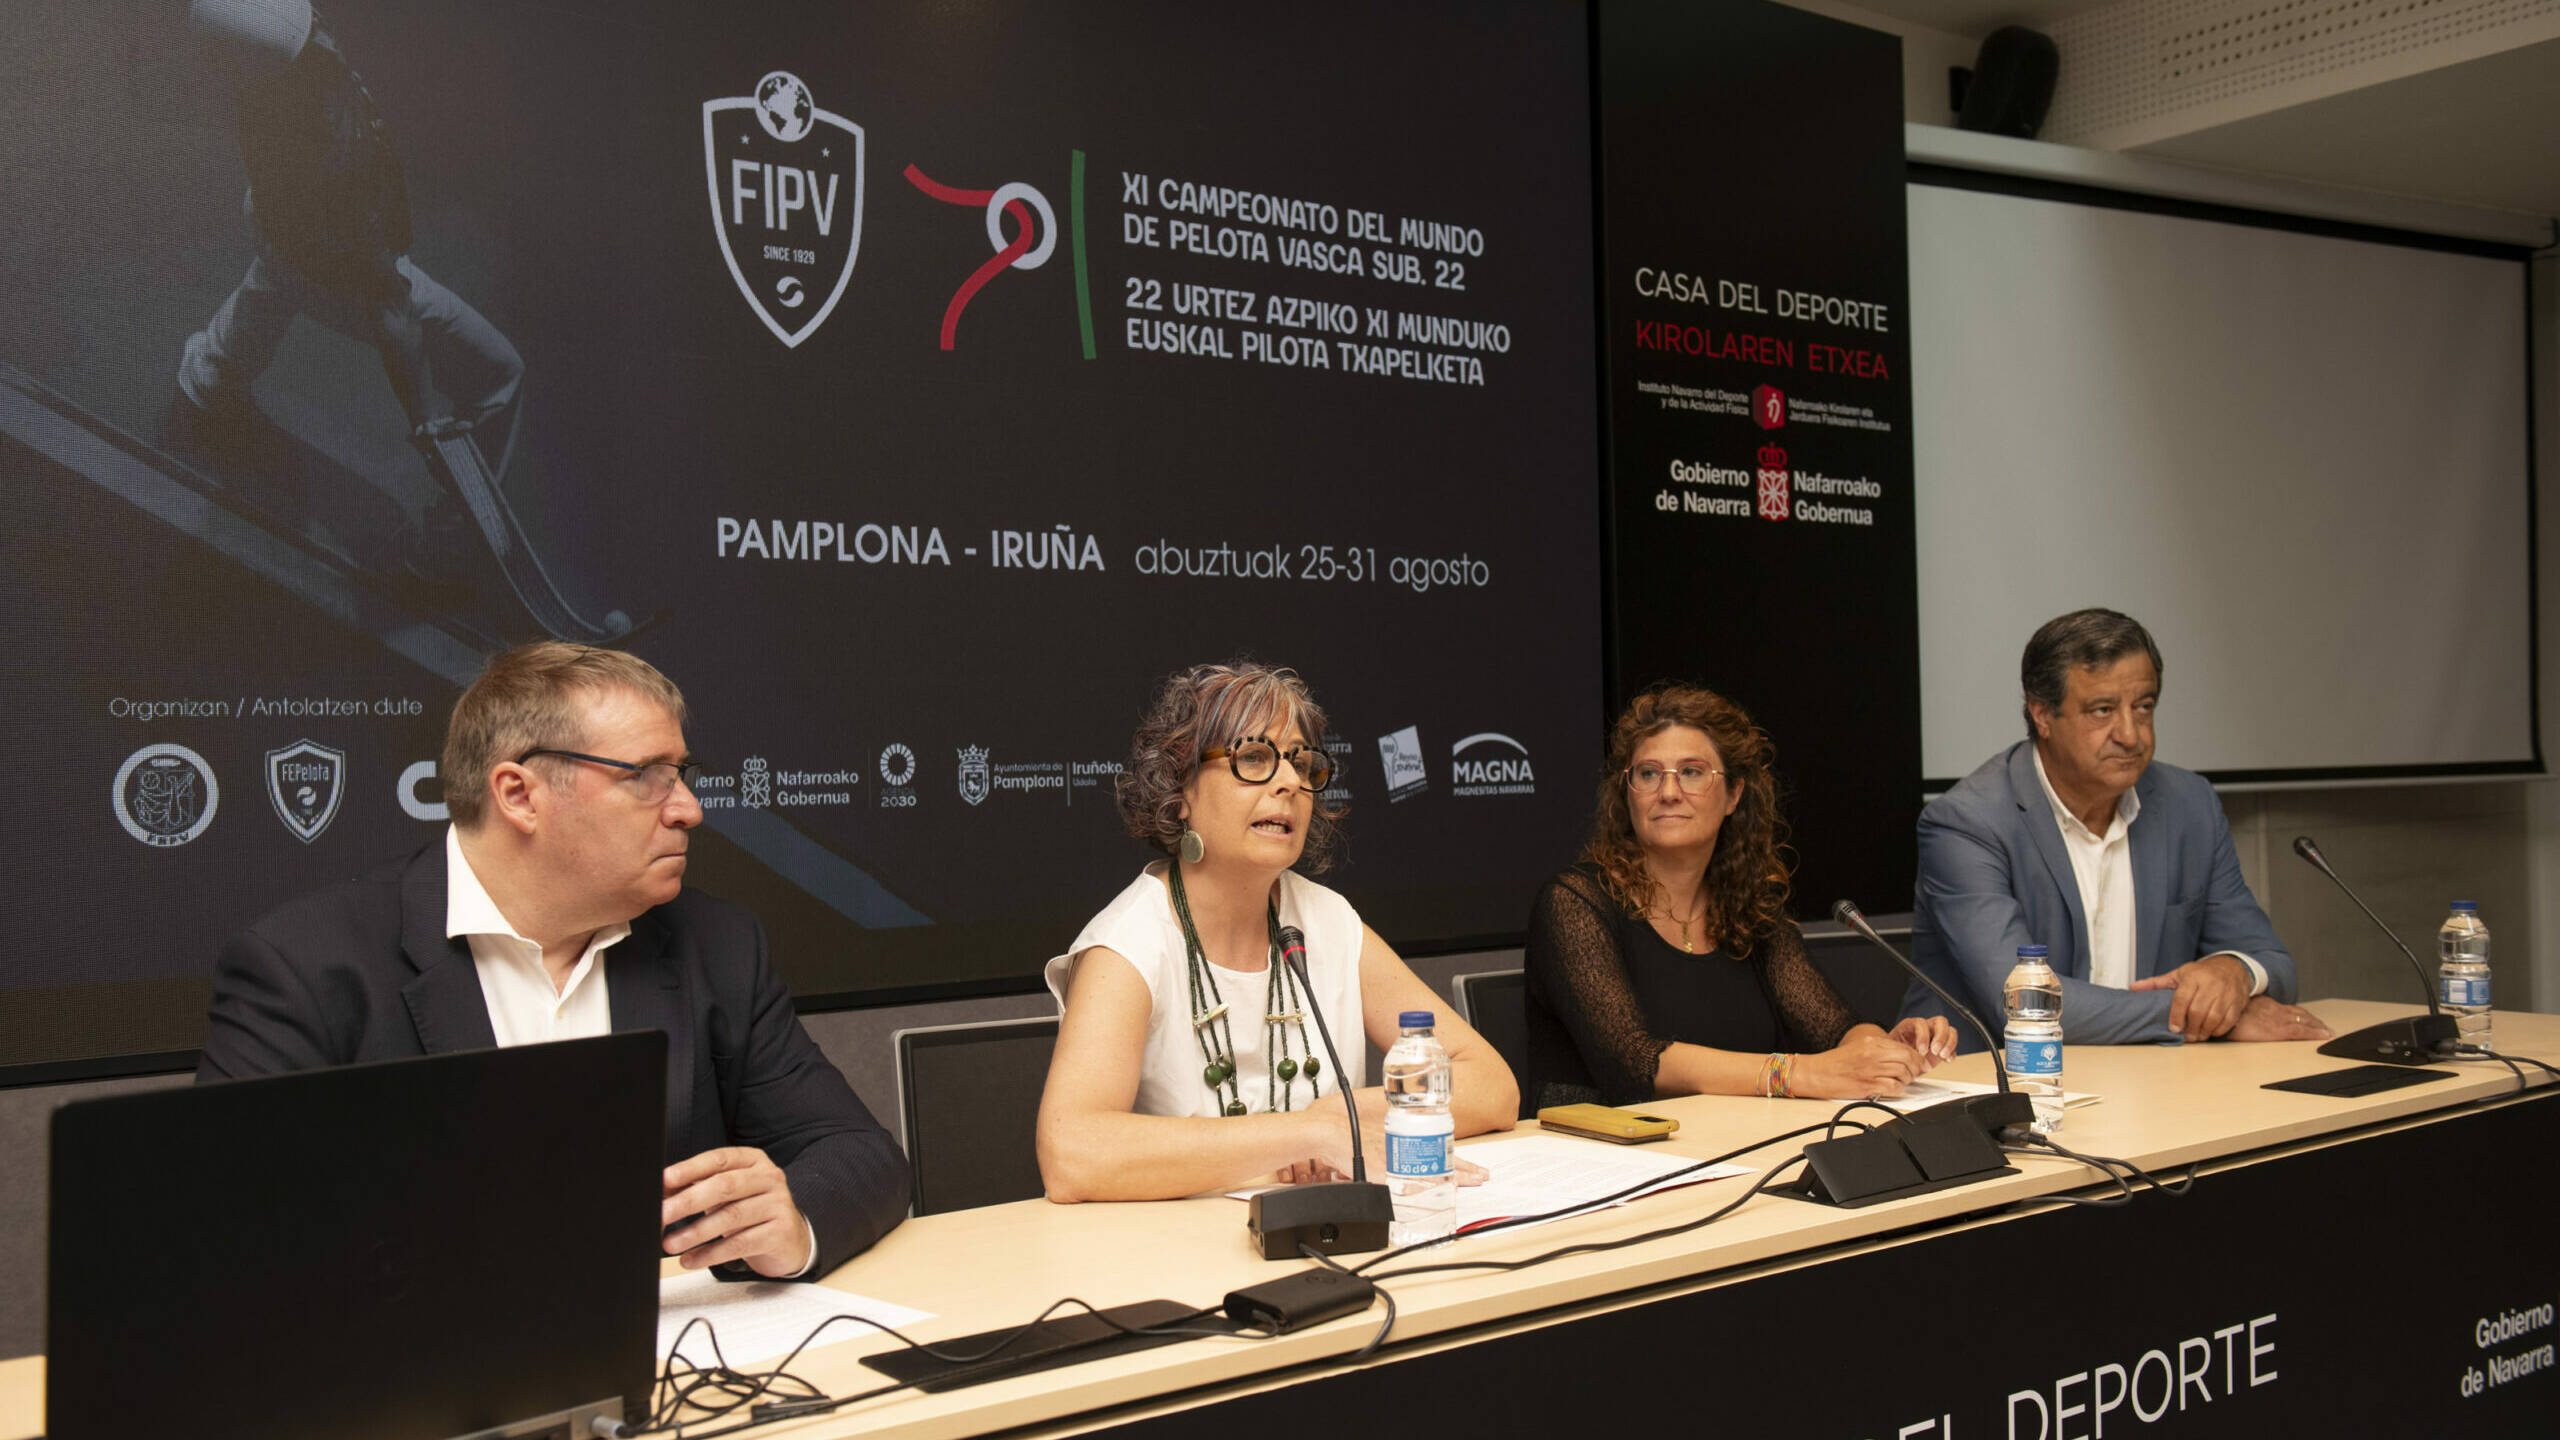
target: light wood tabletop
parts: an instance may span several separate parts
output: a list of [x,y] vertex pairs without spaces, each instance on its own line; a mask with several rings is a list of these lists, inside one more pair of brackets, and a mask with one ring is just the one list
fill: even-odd
[[[934,1313],[908,1332],[925,1343],[1021,1323],[1064,1296],[1104,1307],[1160,1297],[1210,1307],[1228,1291],[1295,1271],[1307,1261],[1261,1261],[1249,1246],[1242,1203],[1212,1195],[1171,1202],[1059,1206],[1036,1200],[914,1219],[821,1283]],[[2060,1158],[2016,1157],[2019,1174],[1848,1211],[1765,1194],[1721,1221],[1687,1233],[1511,1272],[1447,1272],[1389,1282],[1399,1308],[1395,1342],[1463,1343],[1477,1335],[1562,1320],[1645,1296],[1721,1284],[1853,1246],[1908,1243],[1911,1229],[2096,1183],[2095,1172]],[[2067,1086],[2102,1098],[2070,1113],[2058,1138],[2073,1148],[2161,1170],[2331,1141],[2516,1091],[2517,1076],[2497,1062],[2462,1062],[2453,1078],[2356,1099],[2263,1090],[2264,1083],[2346,1066],[2302,1044],[2068,1047]],[[1198,1339],[936,1395],[907,1392],[757,1432],[791,1436],[879,1435],[924,1440],[1032,1425],[1070,1432],[1089,1411],[1179,1404],[1255,1386],[1258,1377],[1354,1352],[1373,1334],[1383,1314],[1377,1309],[1273,1339]],[[1466,1238],[1410,1262],[1528,1257],[1564,1244],[1617,1239],[1693,1219],[1743,1193],[1748,1176],[1680,1190],[1551,1225]],[[1681,1120],[1681,1130],[1653,1152],[1706,1158],[1827,1117],[1836,1102],[1692,1096],[1643,1107]],[[809,1352],[792,1369],[831,1394],[852,1393],[881,1383],[859,1358],[898,1345],[868,1334]],[[0,1438],[41,1433],[42,1360],[0,1361]],[[2495,1020],[2499,1049],[2560,1064],[2560,1017],[2502,1013]],[[2311,1007],[2340,1032],[2414,1011],[2415,1007],[2332,999]],[[1763,1168],[1794,1156],[1804,1137],[1746,1152],[1738,1162]],[[1973,1054],[1936,1072],[1955,1079],[1990,1080],[1988,1057]],[[2537,1089],[2553,1082],[2527,1067]]]

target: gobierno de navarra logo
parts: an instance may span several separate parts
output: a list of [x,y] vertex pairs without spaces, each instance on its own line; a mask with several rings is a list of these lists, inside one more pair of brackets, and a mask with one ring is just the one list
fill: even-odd
[[722,253],[741,294],[772,333],[788,347],[798,347],[826,321],[847,289],[858,254],[863,212],[865,135],[850,119],[819,107],[807,85],[788,71],[774,70],[759,80],[752,94],[709,100],[703,104],[703,140],[709,200]]

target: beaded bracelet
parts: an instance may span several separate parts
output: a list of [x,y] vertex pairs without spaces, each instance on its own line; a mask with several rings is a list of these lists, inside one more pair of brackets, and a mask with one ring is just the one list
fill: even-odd
[[1764,1060],[1762,1081],[1764,1098],[1793,1098],[1792,1071],[1797,1055],[1772,1052]]

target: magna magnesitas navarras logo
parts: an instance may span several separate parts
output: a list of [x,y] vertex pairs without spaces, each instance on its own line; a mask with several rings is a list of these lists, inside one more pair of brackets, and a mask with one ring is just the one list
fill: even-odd
[[863,211],[864,131],[844,116],[819,108],[808,86],[788,71],[766,73],[749,95],[710,100],[703,104],[703,133],[709,202],[723,256],[742,295],[766,327],[787,346],[797,347],[827,319],[847,287],[857,257]]

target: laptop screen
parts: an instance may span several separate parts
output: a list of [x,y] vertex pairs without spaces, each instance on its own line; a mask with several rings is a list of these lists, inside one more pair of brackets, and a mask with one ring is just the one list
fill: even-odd
[[65,1105],[52,1121],[46,1433],[55,1440],[162,1433],[278,1439],[361,1434],[380,1440],[441,1440],[622,1395],[644,1407],[654,1358],[666,1037],[644,1032],[258,1078]]

